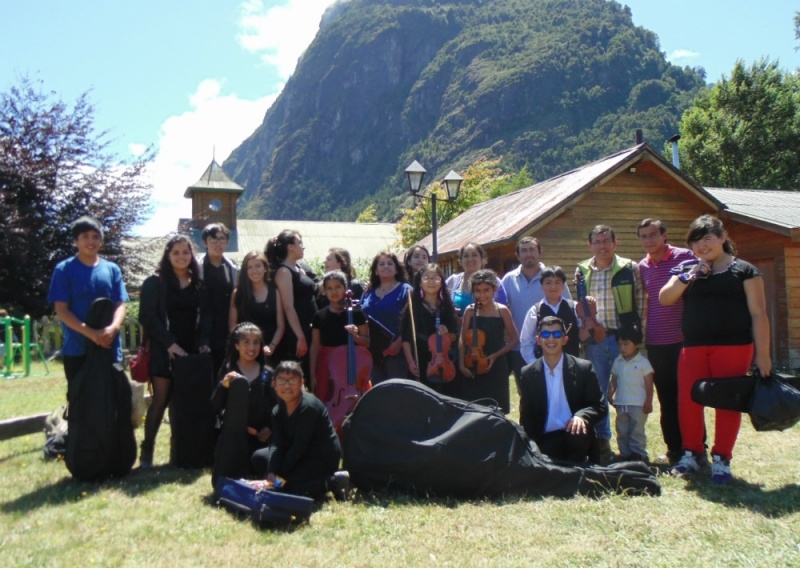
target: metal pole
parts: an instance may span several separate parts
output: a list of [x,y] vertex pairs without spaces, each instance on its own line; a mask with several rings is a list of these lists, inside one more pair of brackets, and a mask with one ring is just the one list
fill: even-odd
[[31,319],[29,315],[25,315],[23,325],[23,350],[24,376],[27,377],[31,375],[31,356],[30,352],[31,346],[30,342],[31,340]]
[[432,261],[434,264],[438,264],[438,253],[437,232],[438,228],[437,207],[437,195],[435,191],[432,194],[432,249]]

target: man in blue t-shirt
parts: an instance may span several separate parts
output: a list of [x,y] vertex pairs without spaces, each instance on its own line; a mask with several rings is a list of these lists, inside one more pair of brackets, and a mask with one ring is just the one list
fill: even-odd
[[[99,221],[91,217],[85,216],[75,221],[70,228],[77,254],[59,263],[54,270],[47,301],[53,303],[63,328],[64,340],[62,353],[67,384],[67,397],[69,401],[69,386],[85,360],[88,341],[105,348],[114,349],[116,361],[121,361],[122,355],[119,332],[126,316],[125,302],[129,299],[123,282],[120,268],[114,263],[100,258],[98,254],[103,245],[103,229]],[[85,323],[92,302],[99,298],[109,298],[115,305],[113,320],[107,327],[100,329],[90,328]]]

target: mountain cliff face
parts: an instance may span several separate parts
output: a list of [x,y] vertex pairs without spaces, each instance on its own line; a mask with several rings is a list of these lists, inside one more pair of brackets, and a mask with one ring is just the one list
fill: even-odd
[[352,220],[369,203],[375,203],[381,219],[395,219],[408,194],[402,170],[415,158],[429,170],[429,180],[441,178],[450,169],[462,170],[480,156],[501,157],[508,171],[527,165],[537,181],[631,145],[634,128],[641,128],[656,147],[675,132],[682,113],[705,82],[696,71],[670,65],[660,51],[655,34],[632,24],[629,8],[604,0],[470,0],[435,2],[431,0],[353,0],[333,6],[323,18],[320,30],[260,127],[232,153],[223,167],[246,190],[239,202],[243,218]]

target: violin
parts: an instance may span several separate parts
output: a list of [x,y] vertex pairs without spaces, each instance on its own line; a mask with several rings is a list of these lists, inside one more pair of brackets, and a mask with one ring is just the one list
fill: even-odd
[[442,335],[438,332],[441,324],[440,319],[440,311],[437,307],[435,314],[435,326],[436,332],[428,337],[428,345],[431,355],[431,359],[427,367],[426,373],[428,377],[436,376],[441,378],[445,382],[451,381],[455,378],[456,372],[455,364],[449,359],[448,355],[451,345],[451,341],[448,334]]
[[[328,357],[328,362],[330,389],[330,400],[324,401],[337,434],[341,437],[341,426],[346,417],[351,413],[360,397],[371,388],[372,356],[367,348],[355,345],[353,336],[348,333],[348,345],[331,348]],[[353,325],[353,308],[356,303],[353,299],[352,292],[347,290],[345,298],[345,307],[348,325]]]
[[473,304],[473,312],[471,324],[471,328],[465,330],[464,335],[465,352],[464,357],[464,365],[472,370],[474,375],[484,374],[489,370],[490,363],[484,349],[486,342],[486,331],[477,328],[477,318],[480,304],[477,302]]
[[581,342],[585,342],[591,339],[598,343],[604,340],[606,336],[606,331],[604,327],[597,319],[597,305],[595,299],[587,295],[587,290],[584,276],[579,269],[576,273],[574,282],[576,286],[578,301],[576,308],[577,315],[581,320],[581,327],[579,333],[579,338]]

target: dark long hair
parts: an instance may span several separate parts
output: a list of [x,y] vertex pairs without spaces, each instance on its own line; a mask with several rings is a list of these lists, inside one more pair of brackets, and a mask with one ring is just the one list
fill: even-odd
[[338,247],[329,248],[329,253],[333,254],[340,266],[340,270],[344,273],[347,278],[348,282],[356,278],[356,274],[352,264],[350,253],[346,249]]
[[251,319],[253,309],[255,305],[255,300],[252,283],[247,273],[247,269],[249,261],[255,259],[259,260],[263,263],[265,270],[263,280],[265,284],[269,284],[269,264],[265,256],[260,251],[250,251],[245,256],[242,262],[238,277],[235,301],[235,305],[239,321],[246,321]]
[[266,366],[265,356],[263,350],[264,343],[263,334],[260,328],[255,324],[251,322],[242,322],[235,326],[229,335],[226,346],[225,358],[222,369],[226,372],[230,372],[237,363],[239,359],[239,353],[236,346],[244,335],[252,333],[259,336],[261,343],[256,360],[262,368]]
[[296,244],[297,239],[301,237],[300,233],[294,230],[285,229],[277,236],[269,240],[264,251],[270,267],[271,267],[270,278],[274,279],[275,272],[286,259],[288,254],[288,246],[292,244]]
[[429,271],[434,270],[441,279],[441,286],[439,294],[439,304],[440,312],[450,312],[455,313],[455,310],[451,295],[445,283],[445,275],[443,271],[437,264],[430,263],[421,269],[414,275],[412,299],[415,307],[422,306],[424,292],[422,288],[422,278],[425,273]]
[[192,259],[188,268],[190,273],[191,284],[198,288],[201,284],[200,273],[193,246],[191,241],[186,235],[178,234],[169,239],[165,246],[164,251],[156,269],[156,273],[168,281],[172,282],[177,281],[177,277],[175,273],[169,258],[170,252],[177,244],[182,243],[187,244],[192,255]]
[[388,250],[383,250],[376,255],[373,260],[370,267],[370,284],[373,290],[380,288],[380,279],[377,273],[377,266],[381,257],[387,257],[391,259],[395,266],[396,269],[395,280],[401,283],[406,283],[405,272],[403,267],[395,254]]
[[695,243],[699,241],[709,234],[713,234],[720,238],[724,238],[723,251],[732,256],[736,256],[736,252],[735,243],[727,236],[722,222],[717,218],[708,214],[704,214],[693,221],[690,225],[686,238],[686,243],[689,248]]
[[410,283],[411,282],[414,281],[415,274],[413,274],[413,270],[410,263],[411,258],[416,251],[419,250],[423,251],[427,256],[430,263],[431,255],[427,248],[422,245],[414,245],[407,250],[404,256],[403,263],[406,273],[406,277]]

